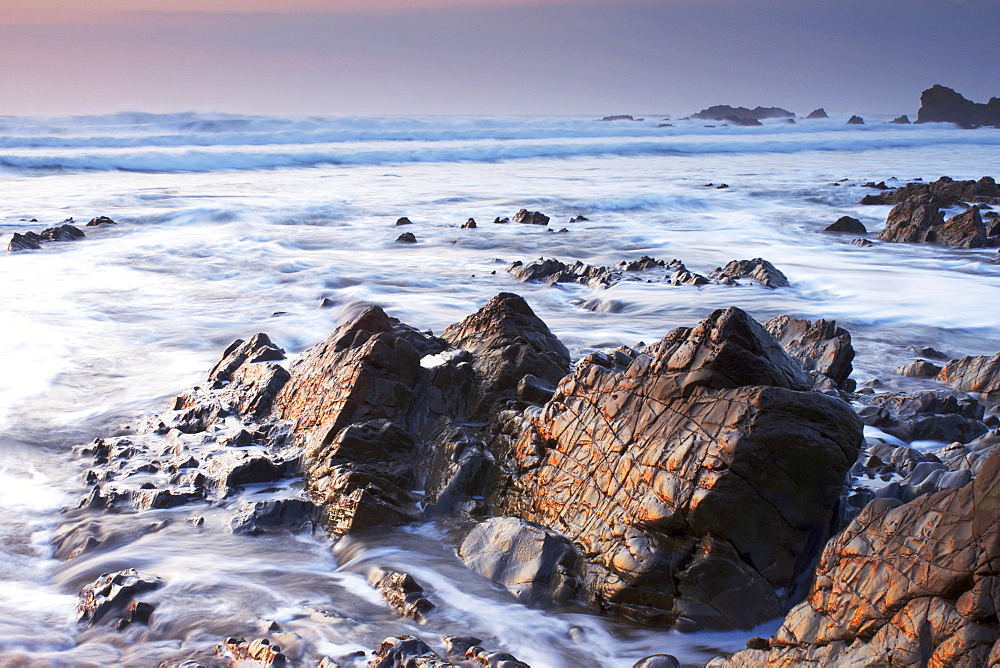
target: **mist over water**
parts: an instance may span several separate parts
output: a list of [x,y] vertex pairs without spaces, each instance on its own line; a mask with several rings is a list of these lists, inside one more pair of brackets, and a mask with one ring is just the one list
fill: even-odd
[[[629,666],[644,655],[667,651],[694,665],[774,630],[685,636],[593,616],[578,610],[530,610],[459,564],[452,527],[432,524],[352,537],[334,545],[322,535],[243,537],[222,531],[223,508],[189,507],[117,515],[102,549],[68,561],[54,558],[54,538],[66,523],[88,521],[90,511],[71,510],[85,491],[82,462],[70,449],[167,407],[169,398],[200,382],[229,342],[263,331],[292,355],[310,347],[368,303],[407,323],[439,333],[503,290],[520,293],[577,358],[596,349],[656,341],[676,326],[691,326],[717,308],[739,305],[761,322],[776,315],[833,319],[851,332],[857,352],[854,377],[930,386],[932,381],[894,380],[893,369],[915,358],[908,346],[932,346],[953,357],[1000,351],[1000,270],[994,249],[970,250],[898,244],[858,247],[822,229],[844,214],[858,217],[872,233],[882,228],[889,207],[857,205],[869,180],[1000,177],[1000,132],[939,126],[843,125],[844,119],[767,124],[761,128],[706,127],[703,121],[602,122],[569,118],[414,118],[350,119],[126,114],[104,117],[0,119],[0,175],[6,187],[0,210],[0,234],[41,230],[73,217],[88,238],[0,258],[0,512],[0,663],[35,662],[39,665],[153,665],[207,657],[226,635],[254,635],[258,619],[276,620],[317,653],[332,655],[375,646],[384,637],[409,631],[438,648],[443,634],[471,633],[535,666]],[[519,283],[503,270],[510,261],[545,257],[607,265],[645,255],[681,261],[702,275],[731,260],[764,257],[786,273],[792,287],[671,286],[656,276],[593,290],[581,285]],[[98,575],[128,566],[161,576],[167,585],[147,597],[158,606],[150,628],[83,630],[74,623],[77,591]],[[441,612],[422,627],[389,614],[363,579],[368,568],[387,565],[409,572],[429,590]],[[525,207],[553,218],[549,226],[490,223]],[[81,223],[103,214],[119,225],[84,229]],[[416,234],[418,244],[393,243],[402,230]],[[202,527],[184,521],[192,512],[206,516]],[[414,222],[403,230],[392,226],[400,215]],[[472,216],[478,228],[459,229]],[[270,491],[247,488],[247,498]]]

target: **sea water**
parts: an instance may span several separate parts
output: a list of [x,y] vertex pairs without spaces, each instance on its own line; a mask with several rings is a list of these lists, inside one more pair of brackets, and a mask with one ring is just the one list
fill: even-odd
[[[648,653],[671,653],[694,666],[774,630],[775,624],[749,632],[678,634],[591,615],[580,609],[538,610],[518,604],[505,592],[460,566],[452,527],[431,523],[332,542],[321,535],[235,537],[221,530],[221,511],[205,508],[202,527],[182,521],[191,508],[114,516],[115,534],[99,550],[65,562],[54,558],[53,542],[85,488],[72,447],[113,432],[120,425],[166,408],[169,398],[202,379],[229,342],[263,330],[292,356],[316,343],[365,305],[376,304],[409,325],[439,333],[503,290],[520,293],[577,358],[593,350],[655,341],[677,326],[691,326],[716,308],[737,305],[761,321],[777,315],[834,319],[854,336],[856,380],[882,379],[903,388],[934,384],[895,377],[894,368],[915,359],[910,346],[932,346],[952,357],[1000,351],[1000,266],[994,249],[960,250],[928,245],[879,244],[864,249],[822,229],[842,215],[858,217],[872,233],[883,227],[889,206],[858,206],[868,180],[902,184],[913,179],[1000,177],[1000,131],[939,125],[900,126],[869,118],[866,126],[845,126],[845,118],[741,128],[694,120],[597,121],[579,118],[277,118],[223,115],[133,113],[99,117],[0,119],[0,243],[13,232],[40,231],[72,218],[88,237],[0,258],[0,665],[170,665],[211,656],[214,645],[230,634],[254,637],[260,620],[275,620],[311,658],[373,647],[386,636],[412,632],[439,649],[443,634],[471,634],[538,667],[627,666]],[[607,265],[645,255],[681,261],[702,275],[731,260],[764,257],[786,274],[792,287],[673,286],[660,280],[622,282],[609,288],[521,283],[504,271],[509,262],[545,257]],[[76,593],[99,574],[132,567],[165,579],[151,625],[116,633],[101,626],[86,631],[75,623]],[[408,571],[428,589],[439,610],[423,627],[392,616],[363,579],[373,565]],[[549,226],[491,223],[523,208],[551,216]],[[87,219],[107,214],[118,225],[82,228]],[[393,243],[403,230],[415,234],[417,244]],[[479,227],[460,229],[471,216]],[[393,227],[405,215],[413,225]]]

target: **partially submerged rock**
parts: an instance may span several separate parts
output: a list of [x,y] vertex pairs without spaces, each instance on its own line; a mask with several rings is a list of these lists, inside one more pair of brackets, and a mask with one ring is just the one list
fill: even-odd
[[409,574],[382,568],[375,568],[368,574],[367,579],[370,585],[377,590],[393,611],[402,616],[422,621],[429,612],[433,610],[435,606],[426,596],[423,588]]
[[541,225],[548,225],[550,218],[538,211],[532,212],[525,209],[520,209],[514,216],[512,220],[516,223],[521,223]]
[[856,115],[852,115],[846,124],[851,125],[864,125],[865,123],[862,117]]
[[831,232],[842,232],[854,234],[867,234],[867,230],[860,220],[847,216],[842,216],[836,221],[825,228],[824,231]]
[[78,612],[78,620],[89,626],[100,621],[109,613],[124,610],[128,604],[132,602],[137,595],[157,589],[163,585],[163,581],[158,577],[141,574],[134,569],[127,569],[115,573],[102,575],[82,589],[79,595]]
[[724,279],[750,278],[765,287],[771,288],[788,287],[789,283],[786,276],[771,263],[761,258],[756,258],[749,260],[735,260],[728,263],[725,267],[717,268],[710,273],[710,277]]
[[947,384],[964,391],[978,392],[989,395],[995,395],[1000,394],[1000,352],[992,356],[970,356],[948,362],[939,373],[938,379]]
[[231,654],[233,658],[240,662],[251,661],[266,668],[280,668],[289,665],[287,657],[281,652],[281,648],[265,638],[248,641],[243,638],[229,637],[217,649],[217,654],[223,656],[227,653]]
[[808,119],[825,119],[829,118],[829,117],[825,109],[821,107],[809,113],[806,117]]

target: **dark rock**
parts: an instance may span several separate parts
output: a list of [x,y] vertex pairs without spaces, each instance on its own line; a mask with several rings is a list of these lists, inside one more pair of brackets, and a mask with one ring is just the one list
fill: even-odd
[[775,118],[795,117],[793,113],[781,108],[765,108],[759,106],[751,110],[745,107],[732,107],[728,105],[716,105],[693,114],[691,118],[706,120],[727,120],[731,118],[761,120]]
[[404,216],[397,219],[394,225],[395,227],[412,224],[412,222],[409,218]]
[[435,608],[434,604],[426,598],[424,590],[409,574],[398,572],[383,568],[375,568],[368,574],[367,579],[370,585],[378,591],[393,611],[402,616],[422,621],[429,612]]
[[1000,585],[992,565],[1000,561],[1000,523],[996,522],[1000,495],[1000,451],[988,457],[975,479],[962,486],[921,496],[903,505],[896,499],[879,499],[869,504],[854,521],[825,547],[809,597],[787,615],[781,628],[772,639],[769,650],[745,650],[726,660],[713,661],[712,666],[787,665],[992,665],[1000,635],[996,624]]
[[564,602],[575,596],[578,584],[575,572],[577,557],[573,544],[565,537],[550,529],[512,517],[494,517],[474,527],[459,547],[459,555],[469,568],[508,589],[520,601],[531,606],[553,601]]
[[991,357],[983,356],[970,356],[948,362],[940,372],[938,379],[951,386],[963,391],[978,392],[989,395],[1000,395],[1000,352]]
[[530,212],[525,209],[520,209],[515,215],[512,220],[516,223],[521,223],[543,225],[548,225],[550,218],[539,212]]
[[[106,216],[99,216],[90,220],[86,225],[87,226],[113,225],[118,224],[113,220]],[[68,222],[72,222],[72,218],[70,218]]]
[[730,186],[727,184],[724,183],[717,186],[716,185],[716,189],[728,189]]
[[413,233],[406,232],[399,235],[395,241],[398,243],[417,243],[417,239]]
[[930,362],[921,359],[899,368],[895,371],[901,376],[919,378],[935,378],[940,372],[942,368]]
[[598,120],[603,121],[642,121],[645,119],[641,118],[637,119],[630,115],[613,115],[609,116],[606,116]]
[[775,590],[792,586],[825,536],[846,472],[856,460],[862,425],[852,408],[837,398],[805,391],[811,382],[768,332],[738,308],[717,311],[695,328],[679,328],[643,353],[620,351],[620,360],[598,354],[585,357],[538,414],[529,413],[511,447],[515,486],[499,499],[500,511],[551,527],[581,547],[583,590],[605,609],[646,621],[672,624],[680,628],[748,628],[779,613],[784,602]]
[[681,664],[674,656],[667,654],[658,654],[646,657],[633,664],[633,668],[681,668]]
[[855,356],[849,332],[837,326],[835,321],[818,320],[814,322],[806,320],[792,319],[787,316],[779,316],[764,323],[764,327],[771,333],[787,353],[801,365],[804,370],[816,372],[830,379],[834,386],[849,391],[853,390],[855,384],[848,379],[852,371],[852,362]]
[[569,223],[578,222],[585,222],[590,220],[586,217],[582,215],[578,215],[570,219]]
[[506,217],[503,218],[497,217],[493,220],[494,225],[495,224],[506,224],[510,222],[510,219]]
[[138,624],[147,625],[155,609],[154,606],[148,603],[139,601],[134,601],[126,607],[123,617],[116,621],[115,627],[117,631],[121,631],[133,624]]
[[287,657],[281,651],[280,647],[271,643],[269,639],[257,639],[249,641],[243,638],[227,638],[217,649],[217,654],[221,656],[228,651],[238,661],[253,661],[268,668],[278,668],[289,665]]
[[749,127],[758,127],[763,125],[760,121],[754,118],[744,118],[733,116],[727,116],[720,120],[724,120],[738,126]]
[[28,250],[37,250],[41,247],[37,240],[28,235],[29,233],[24,235],[17,233],[13,233],[11,240],[8,245],[7,252],[16,252]]
[[863,118],[856,115],[853,115],[847,122],[846,124],[853,125],[865,125]]
[[863,247],[871,247],[874,243],[868,239],[859,238],[851,240],[851,244],[856,246]]
[[446,661],[432,651],[428,645],[414,636],[408,634],[384,639],[369,665],[370,668],[417,668],[460,668],[457,665]]
[[891,190],[891,188],[886,185],[885,181],[881,181],[877,183],[871,181],[866,183],[862,187],[872,188],[885,191],[886,190]]
[[476,222],[473,218],[469,218],[466,222],[462,224],[461,229],[475,229],[477,226]]
[[163,582],[160,578],[140,574],[134,569],[129,569],[110,574],[103,574],[91,583],[84,587],[79,594],[80,600],[78,604],[78,620],[89,626],[100,621],[109,612],[123,610],[132,600],[138,594],[154,590],[162,586]]
[[830,117],[828,115],[823,108],[819,108],[809,113],[806,117],[808,119],[826,119]]
[[843,216],[836,221],[825,228],[824,231],[831,232],[844,232],[854,234],[867,234],[867,231],[861,221],[855,218],[847,216]]
[[911,122],[907,115],[904,114],[889,122],[892,124],[897,124],[906,125],[911,124]]
[[864,398],[863,402],[866,406],[858,411],[865,423],[879,428],[905,441],[930,440],[969,442],[986,432],[986,428],[983,424],[984,407],[972,397],[952,391],[940,390],[909,394],[899,393],[895,394],[885,393]]
[[937,122],[948,122],[966,126],[991,125],[995,126],[1000,125],[1000,98],[991,98],[987,104],[975,103],[965,98],[952,89],[939,85],[935,85],[921,93],[921,104],[916,123]]
[[709,274],[714,278],[749,278],[768,288],[788,287],[789,283],[784,274],[768,261],[761,258],[756,258],[749,260],[736,260],[732,261],[722,268],[717,268]]
[[305,529],[311,530],[318,523],[320,514],[319,509],[313,502],[303,499],[271,499],[273,500],[255,501],[244,504],[227,521],[227,528],[231,533],[238,534],[258,535],[263,533],[281,530],[299,531]]
[[885,229],[878,233],[878,238],[885,241],[910,243],[933,242],[938,240],[938,231],[944,224],[943,216],[937,204],[929,196],[916,196],[896,205],[889,213]]
[[876,195],[867,195],[860,204],[895,205],[916,198],[922,198],[939,207],[949,207],[965,202],[1000,203],[1000,188],[992,177],[983,177],[977,181],[971,180],[957,181],[945,176],[933,182],[927,183],[916,181],[908,183],[902,187],[885,191]]
[[70,224],[65,224],[60,226],[44,230],[40,235],[43,240],[52,241],[73,241],[86,237],[82,231]]

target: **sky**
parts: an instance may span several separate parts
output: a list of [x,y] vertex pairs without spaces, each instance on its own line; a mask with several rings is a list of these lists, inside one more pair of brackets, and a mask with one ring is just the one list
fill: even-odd
[[58,115],[128,111],[191,111],[302,115],[521,114],[689,114],[713,104],[780,106],[802,115],[817,107],[840,113],[916,115],[921,90],[939,82],[980,103],[1000,94],[1000,0],[397,0],[2,0],[0,7],[0,114]]

